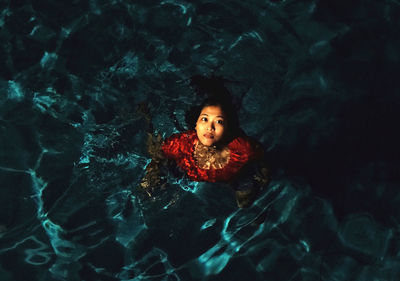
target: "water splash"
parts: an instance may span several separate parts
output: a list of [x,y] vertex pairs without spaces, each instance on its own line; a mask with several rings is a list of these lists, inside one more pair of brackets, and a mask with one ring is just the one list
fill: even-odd
[[21,101],[24,99],[25,95],[22,88],[21,84],[18,83],[18,82],[10,80],[11,81],[8,81],[9,88],[8,89],[8,99],[17,101]]
[[212,218],[214,219],[211,219],[207,221],[201,226],[200,230],[203,230],[208,228],[214,225],[216,221],[216,218]]
[[155,247],[144,256],[140,260],[134,261],[130,264],[124,266],[123,270],[116,276],[122,281],[129,281],[152,280],[173,280],[180,281],[181,279],[177,273],[176,273],[178,269],[171,264],[168,259],[168,254],[162,250]]
[[[130,242],[134,241],[137,236],[143,230],[147,229],[147,225],[145,224],[142,211],[139,205],[138,200],[130,191],[126,191],[126,190],[121,192],[110,195],[106,200],[106,204],[108,209],[108,216],[112,221],[116,227],[116,239],[119,243],[125,247],[127,247]],[[124,204],[126,208],[121,208]]]
[[[206,276],[219,274],[236,255],[244,248],[258,237],[266,232],[270,231],[281,223],[285,222],[290,213],[290,211],[293,207],[295,200],[290,200],[286,209],[285,216],[274,223],[263,223],[259,225],[254,225],[253,222],[271,206],[288,194],[288,187],[283,188],[282,186],[277,184],[271,187],[272,188],[254,203],[256,205],[262,205],[261,210],[255,207],[248,210],[242,209],[238,209],[225,219],[221,233],[221,238],[219,242],[197,258],[195,264]],[[242,233],[246,233],[244,238],[243,240]]]

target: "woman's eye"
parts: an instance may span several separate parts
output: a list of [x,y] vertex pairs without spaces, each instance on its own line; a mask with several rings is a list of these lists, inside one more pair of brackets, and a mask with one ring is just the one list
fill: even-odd
[[207,121],[207,118],[206,117],[202,117],[201,120],[203,121]]
[[217,120],[218,125],[219,124],[223,124],[224,123],[223,120]]

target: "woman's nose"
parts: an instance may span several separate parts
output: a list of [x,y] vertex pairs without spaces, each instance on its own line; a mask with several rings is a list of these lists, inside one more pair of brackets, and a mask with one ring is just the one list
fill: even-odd
[[207,130],[212,131],[215,129],[213,125],[212,124],[208,126],[207,129]]

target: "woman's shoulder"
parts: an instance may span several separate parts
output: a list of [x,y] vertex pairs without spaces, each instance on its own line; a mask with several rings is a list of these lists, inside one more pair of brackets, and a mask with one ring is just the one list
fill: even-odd
[[242,134],[242,135],[237,136],[230,141],[229,146],[231,146],[245,148],[249,149],[254,145],[255,141],[255,140],[250,137],[246,135]]
[[231,152],[239,153],[244,155],[248,155],[250,159],[251,158],[258,158],[262,156],[263,154],[263,149],[260,143],[253,138],[248,136],[244,134],[241,134],[233,139],[229,144],[228,146]]
[[182,152],[189,151],[194,141],[195,136],[196,136],[194,131],[184,131],[186,132],[177,133],[173,134],[169,137],[164,140],[162,145],[162,149],[164,153],[167,157],[178,157]]

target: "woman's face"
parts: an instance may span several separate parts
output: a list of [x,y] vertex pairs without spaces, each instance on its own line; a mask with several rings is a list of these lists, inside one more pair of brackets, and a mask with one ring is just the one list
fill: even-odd
[[198,138],[203,145],[209,146],[213,145],[222,139],[224,131],[226,126],[224,123],[224,115],[222,110],[220,106],[205,106],[202,110],[198,118],[196,125],[196,130]]

